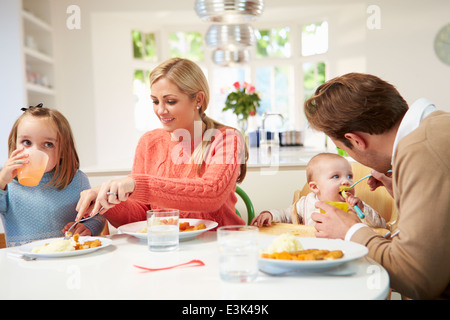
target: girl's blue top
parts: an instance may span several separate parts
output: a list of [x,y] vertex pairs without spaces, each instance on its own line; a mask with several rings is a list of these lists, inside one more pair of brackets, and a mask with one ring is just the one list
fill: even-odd
[[[75,209],[80,197],[80,192],[90,188],[89,180],[85,173],[78,169],[72,181],[65,189],[59,190],[52,186],[47,186],[47,183],[52,179],[54,172],[45,173],[39,184],[34,187],[22,186],[15,178],[7,185],[6,190],[0,190],[0,213],[5,231],[6,241],[8,247],[21,245],[32,241],[64,236],[62,230],[67,223],[74,221],[77,214]],[[102,216],[98,216],[85,222],[84,225],[89,228],[93,236],[98,235],[102,232],[106,219]]]

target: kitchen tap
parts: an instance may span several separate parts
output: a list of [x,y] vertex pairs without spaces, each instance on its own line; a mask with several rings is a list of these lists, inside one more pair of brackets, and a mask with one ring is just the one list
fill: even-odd
[[262,122],[261,131],[260,142],[262,141],[266,141],[267,139],[267,134],[265,128],[265,123],[266,119],[270,116],[279,116],[281,119],[283,124],[284,122],[284,118],[282,114],[278,113],[264,112],[262,116]]

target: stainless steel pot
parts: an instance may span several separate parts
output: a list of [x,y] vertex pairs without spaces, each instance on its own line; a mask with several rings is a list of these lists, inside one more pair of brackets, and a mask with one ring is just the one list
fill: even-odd
[[303,133],[304,132],[300,131],[291,130],[291,131],[280,132],[279,136],[280,140],[280,145],[283,146],[302,146],[303,144]]

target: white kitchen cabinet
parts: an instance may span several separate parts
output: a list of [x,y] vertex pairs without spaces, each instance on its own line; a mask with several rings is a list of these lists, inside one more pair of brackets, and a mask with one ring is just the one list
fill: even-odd
[[23,33],[22,40],[22,50],[24,57],[24,63],[26,84],[25,87],[28,104],[33,105],[43,102],[45,107],[55,108],[55,100],[56,96],[55,83],[55,70],[53,54],[53,29],[51,21],[51,10],[49,0],[22,0],[22,4],[21,13]]

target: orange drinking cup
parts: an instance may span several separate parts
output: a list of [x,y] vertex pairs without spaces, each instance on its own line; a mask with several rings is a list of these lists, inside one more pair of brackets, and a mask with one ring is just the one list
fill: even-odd
[[25,186],[32,187],[38,185],[45,171],[47,165],[48,159],[48,155],[41,151],[34,149],[28,149],[23,152],[30,155],[28,156],[29,163],[22,168],[18,169],[17,175],[19,183]]
[[[329,204],[337,208],[346,212],[348,212],[349,207],[347,202],[326,202]],[[321,213],[325,213],[326,212],[321,209],[320,210]]]

